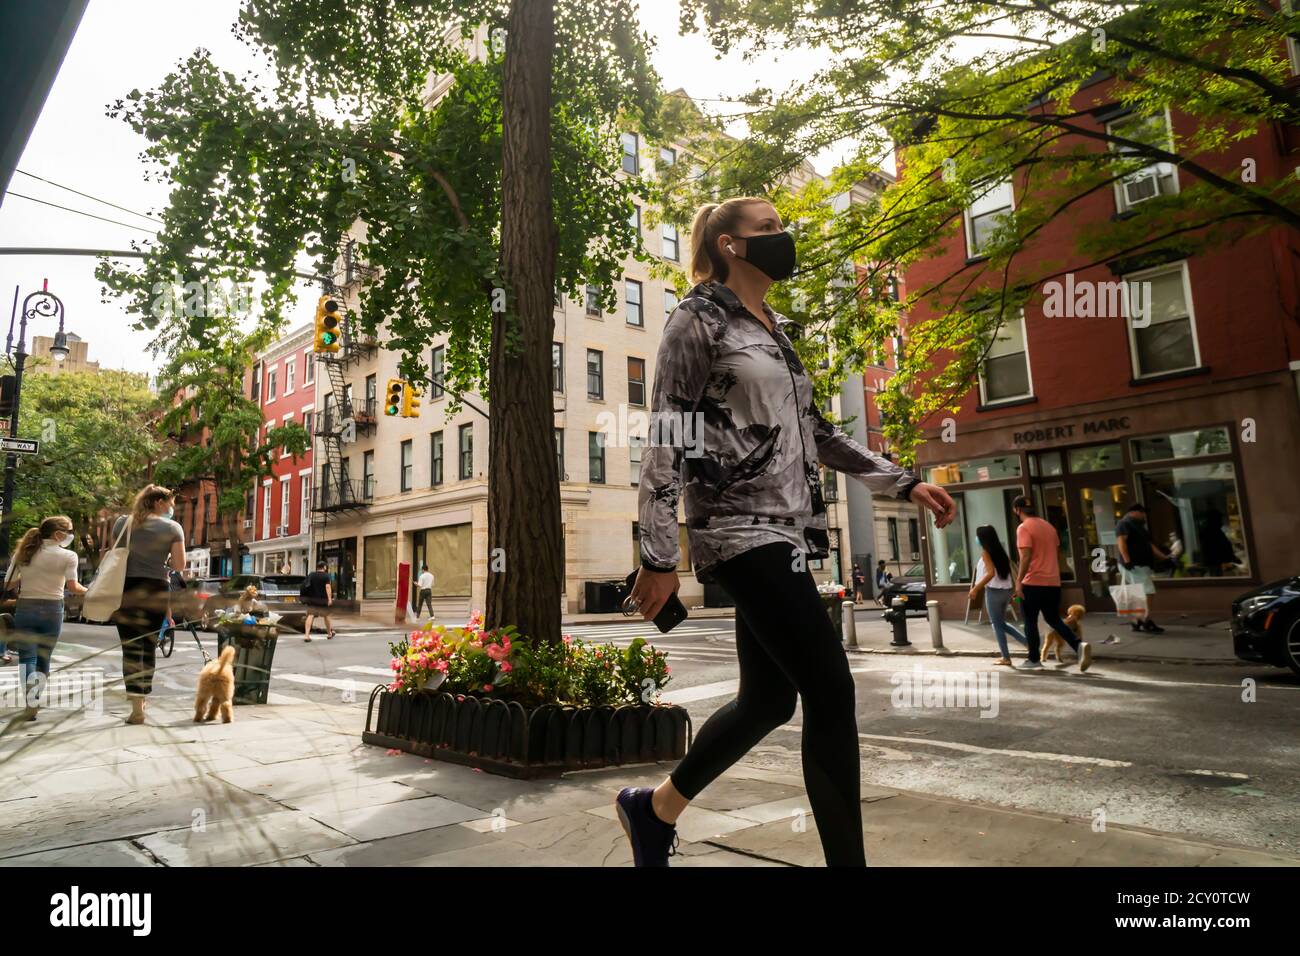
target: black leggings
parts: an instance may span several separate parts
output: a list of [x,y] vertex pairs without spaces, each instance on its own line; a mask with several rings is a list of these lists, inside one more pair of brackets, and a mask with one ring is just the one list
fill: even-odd
[[691,748],[669,776],[676,790],[691,800],[768,734],[792,719],[798,694],[803,709],[802,760],[805,783],[827,866],[865,866],[860,799],[860,753],[855,711],[855,687],[844,649],[809,573],[788,544],[776,543],[755,548],[717,566],[714,575],[736,603],[735,633],[740,676],[737,698],[716,711],[697,731]]

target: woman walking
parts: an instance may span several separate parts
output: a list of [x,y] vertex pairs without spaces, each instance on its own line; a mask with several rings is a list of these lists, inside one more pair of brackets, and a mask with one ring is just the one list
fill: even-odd
[[982,592],[985,596],[984,603],[1002,656],[994,664],[1008,666],[1012,664],[1005,635],[1009,633],[1020,643],[1027,645],[1027,640],[1020,630],[1006,621],[1006,612],[1014,590],[1014,583],[1011,562],[994,528],[986,525],[976,528],[976,537],[982,549],[975,573],[975,583],[970,590],[969,595],[972,603]]
[[152,680],[155,668],[156,637],[169,613],[169,569],[180,570],[185,568],[184,531],[174,519],[174,496],[172,490],[151,483],[137,495],[131,514],[119,517],[113,527],[112,538],[116,543],[129,526],[130,540],[122,605],[114,616],[122,649],[124,685],[131,704],[131,712],[125,721],[130,724],[143,724],[145,715],[145,700],[152,690]]
[[[802,702],[804,778],[827,865],[864,866],[854,681],[844,651],[807,567],[807,559],[827,556],[830,543],[817,463],[857,477],[873,492],[913,501],[933,511],[940,528],[953,519],[956,508],[948,494],[866,449],[822,418],[814,401],[811,382],[781,325],[786,321],[763,301],[771,284],[793,274],[796,248],[771,202],[747,196],[701,207],[693,221],[691,273],[696,284],[668,318],[659,350],[653,392],[653,425],[642,465],[639,504],[641,566],[630,599],[646,620],[653,619],[678,586],[678,498],[684,496],[689,542],[698,580],[719,582],[735,602],[739,686],[737,698],[712,715],[695,736],[691,750],[658,788],[624,788],[616,804],[638,866],[666,866],[675,841],[675,821],[691,800],[766,735],[792,718],[797,696]],[[694,435],[697,443],[688,455],[669,435]]]
[[25,532],[14,554],[5,579],[5,588],[16,582],[20,589],[14,613],[15,644],[19,654],[19,680],[25,696],[24,719],[36,721],[42,691],[49,678],[52,653],[59,638],[64,617],[64,588],[82,594],[87,590],[77,579],[78,557],[70,548],[74,540],[72,521],[67,516],[46,517],[38,526]]

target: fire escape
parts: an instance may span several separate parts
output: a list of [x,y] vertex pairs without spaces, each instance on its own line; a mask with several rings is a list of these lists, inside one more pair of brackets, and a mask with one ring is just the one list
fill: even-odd
[[[312,508],[314,518],[318,516],[322,527],[327,526],[331,517],[346,518],[362,512],[374,498],[373,476],[353,479],[344,464],[345,446],[354,443],[359,435],[373,434],[376,427],[376,399],[366,396],[358,400],[353,398],[347,376],[349,365],[370,359],[378,348],[376,339],[354,336],[350,318],[344,324],[340,352],[315,354],[318,370],[325,374],[324,407],[316,414],[313,431],[315,472]],[[349,286],[371,271],[355,262],[355,242],[349,242],[344,246],[345,286]],[[326,294],[337,294],[338,290],[332,280],[325,283]]]

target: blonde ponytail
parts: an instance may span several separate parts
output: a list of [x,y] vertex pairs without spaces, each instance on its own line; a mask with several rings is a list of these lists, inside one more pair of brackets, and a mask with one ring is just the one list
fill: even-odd
[[750,196],[730,198],[721,203],[710,203],[702,205],[694,216],[691,233],[692,254],[689,270],[692,283],[726,281],[729,270],[727,263],[716,247],[718,237],[734,231],[739,224],[745,207],[757,203],[769,203],[766,199]]

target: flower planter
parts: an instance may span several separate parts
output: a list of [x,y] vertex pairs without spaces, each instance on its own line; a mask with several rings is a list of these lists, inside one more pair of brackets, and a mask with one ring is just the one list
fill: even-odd
[[672,705],[631,705],[587,707],[548,704],[528,710],[518,703],[438,692],[396,693],[379,684],[370,695],[363,742],[469,766],[516,778],[555,775],[572,770],[679,759],[685,755],[691,736],[691,722],[686,709]]

